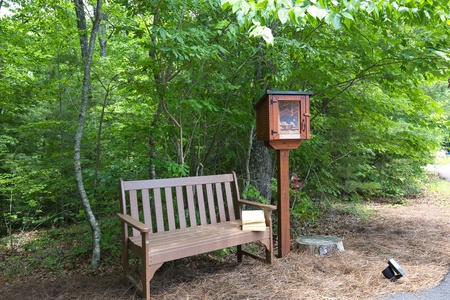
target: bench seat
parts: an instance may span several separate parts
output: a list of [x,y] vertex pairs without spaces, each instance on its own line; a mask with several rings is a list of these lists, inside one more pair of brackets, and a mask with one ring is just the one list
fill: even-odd
[[[242,231],[241,226],[241,220],[222,222],[217,224],[201,226],[160,233],[156,233],[149,236],[149,242],[150,246],[149,255],[149,260],[150,264],[155,264],[222,249],[259,240],[269,239],[269,230],[261,232],[255,231]],[[130,242],[133,243],[133,247],[142,248],[142,238],[138,236],[130,237]]]

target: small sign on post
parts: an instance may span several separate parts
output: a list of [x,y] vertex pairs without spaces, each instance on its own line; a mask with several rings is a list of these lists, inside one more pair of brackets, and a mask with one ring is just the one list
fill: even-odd
[[309,100],[312,93],[307,92],[287,91],[268,91],[259,101],[255,106],[256,109],[257,121],[256,131],[258,140],[263,141],[268,149],[274,149],[277,151],[278,175],[278,221],[278,257],[282,257],[290,252],[290,238],[289,185],[290,181],[289,172],[289,150],[298,148],[303,140],[310,138],[310,113]]

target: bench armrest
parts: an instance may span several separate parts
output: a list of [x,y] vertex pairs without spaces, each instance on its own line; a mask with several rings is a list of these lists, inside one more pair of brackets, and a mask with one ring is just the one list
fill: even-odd
[[136,229],[140,232],[143,233],[147,233],[151,231],[151,228],[138,220],[135,219],[128,215],[118,213],[118,217],[120,218],[122,222],[124,222],[129,225]]
[[266,204],[261,203],[253,201],[245,200],[242,199],[238,200],[239,204],[243,204],[260,208],[267,210],[277,210],[277,206]]

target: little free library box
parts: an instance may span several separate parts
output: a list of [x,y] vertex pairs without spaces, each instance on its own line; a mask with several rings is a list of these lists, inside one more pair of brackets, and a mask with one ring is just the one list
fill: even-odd
[[309,99],[312,94],[308,92],[286,91],[267,91],[255,106],[257,117],[257,122],[256,131],[258,140],[264,141],[267,147],[275,150],[282,149],[294,149],[298,148],[303,140],[310,138],[310,120]]

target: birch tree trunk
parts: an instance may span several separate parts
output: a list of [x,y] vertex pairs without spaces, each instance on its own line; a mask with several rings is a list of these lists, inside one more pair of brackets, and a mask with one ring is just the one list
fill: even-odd
[[80,44],[83,61],[83,76],[81,96],[81,105],[79,113],[79,118],[78,127],[75,135],[74,148],[74,162],[75,176],[78,190],[82,203],[86,217],[92,230],[93,244],[93,248],[91,261],[91,265],[94,269],[98,267],[100,259],[100,227],[92,210],[91,205],[86,192],[83,181],[81,161],[81,145],[83,133],[86,122],[86,116],[88,103],[92,95],[92,89],[90,80],[92,60],[97,35],[100,25],[101,20],[102,0],[97,0],[94,10],[94,18],[90,35],[88,39],[84,2],[82,0],[74,0],[75,8],[77,19],[77,26],[80,33]]

